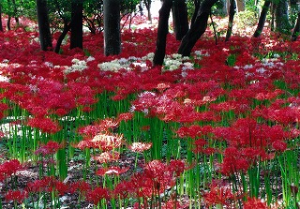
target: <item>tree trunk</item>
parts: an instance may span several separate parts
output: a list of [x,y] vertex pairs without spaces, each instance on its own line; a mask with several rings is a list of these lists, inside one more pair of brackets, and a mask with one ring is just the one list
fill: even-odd
[[147,10],[147,14],[148,20],[152,25],[152,21],[151,8],[151,4],[152,0],[145,0],[143,1]]
[[276,31],[280,32],[281,33],[289,33],[289,31],[291,28],[290,24],[289,23],[288,6],[288,2],[285,0],[279,0],[276,6]]
[[236,0],[237,12],[245,11],[245,0]]
[[15,0],[12,0],[13,8],[13,12],[16,23],[16,27],[20,26],[19,25],[19,21],[18,14],[17,6]]
[[264,27],[267,14],[270,7],[271,1],[272,0],[265,0],[259,20],[256,30],[253,36],[254,37],[258,37],[260,36],[262,32]]
[[83,16],[83,4],[82,0],[75,0],[77,1],[72,1],[71,8],[72,12],[71,13],[71,28],[70,47],[71,49],[76,48],[83,48],[83,32],[82,28],[83,26],[82,22]]
[[2,20],[2,6],[0,2],[0,31],[4,32],[3,31],[3,27]]
[[159,13],[158,32],[156,42],[156,48],[154,57],[153,62],[154,66],[161,65],[162,65],[164,60],[166,48],[166,43],[168,31],[168,27],[170,25],[168,24],[170,13],[172,6],[172,0],[164,0],[160,10],[159,9]]
[[11,16],[9,15],[7,19],[7,30],[11,30]]
[[64,27],[63,31],[59,37],[56,44],[55,48],[54,52],[55,50],[55,53],[59,53],[62,42],[65,37],[70,29],[71,29],[71,24],[73,23],[68,24],[66,20],[64,23]]
[[178,50],[178,53],[184,56],[189,56],[192,50],[198,39],[202,36],[206,29],[207,25],[207,23],[211,9],[211,7],[219,0],[204,0],[201,5],[198,12],[195,22],[192,25],[190,29],[182,40],[181,44]]
[[52,42],[49,24],[48,14],[47,5],[47,1],[45,0],[36,0],[37,6],[38,25],[39,27],[39,35],[41,47],[42,50],[45,51],[49,48],[52,48]]
[[174,31],[176,35],[176,39],[178,40],[182,40],[182,39],[187,32],[189,28],[188,27],[188,19],[187,6],[185,0],[174,0],[173,2],[172,11],[173,17]]
[[225,41],[229,41],[230,38],[232,33],[233,24],[234,16],[236,12],[236,4],[235,0],[230,0],[230,4],[229,17],[228,27],[226,35]]
[[116,55],[120,54],[121,50],[121,45],[120,24],[120,0],[105,0],[103,1],[104,13],[104,52],[106,56],[112,55]]
[[192,25],[195,21],[196,20],[197,14],[201,4],[201,0],[194,0],[194,8],[195,8],[191,21],[191,27]]
[[299,35],[300,31],[300,13],[299,11],[296,23],[293,31],[291,39],[292,41],[296,41]]
[[217,15],[226,16],[227,16],[229,12],[228,9],[227,0],[218,0],[220,1],[216,2],[216,9],[215,11]]

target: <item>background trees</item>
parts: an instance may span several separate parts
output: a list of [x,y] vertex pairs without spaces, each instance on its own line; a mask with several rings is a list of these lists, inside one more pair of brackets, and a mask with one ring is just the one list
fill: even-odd
[[36,1],[37,7],[37,14],[39,30],[39,35],[40,39],[41,49],[45,51],[49,48],[52,48],[52,38],[51,38],[49,22],[48,13],[47,1],[45,0],[38,0]]
[[[138,8],[144,7],[147,11],[148,20],[151,20],[151,10],[152,0],[113,0],[109,1],[97,0],[74,0],[70,1],[64,0],[1,0],[0,13],[5,16],[7,21],[6,26],[8,30],[11,28],[11,20],[15,21],[17,28],[20,22],[20,16],[39,21],[39,25],[41,44],[41,48],[45,50],[52,46],[52,35],[55,33],[54,44],[56,41],[55,52],[59,53],[61,44],[69,32],[70,36],[70,48],[84,48],[83,43],[83,27],[88,28],[93,35],[104,31],[105,41],[105,55],[119,54],[121,50],[120,27],[120,19],[126,14],[136,14]],[[236,18],[239,22],[242,12],[250,13],[249,19],[257,20],[257,28],[253,36],[258,37],[262,32],[266,21],[269,21],[271,29],[280,33],[284,33],[292,36],[291,40],[296,40],[299,32],[299,21],[295,21],[299,18],[297,4],[298,0],[268,0],[264,1],[250,0],[187,0],[162,0],[162,9],[159,13],[160,17],[159,22],[156,55],[154,61],[154,65],[162,64],[164,56],[164,49],[169,27],[170,12],[172,12],[174,30],[177,40],[182,40],[178,53],[188,55],[194,44],[205,31],[209,15],[229,15],[229,21],[226,39],[228,42],[234,25],[234,18],[235,14],[240,15]],[[190,11],[194,11],[193,15]],[[295,26],[294,30],[291,29]]]

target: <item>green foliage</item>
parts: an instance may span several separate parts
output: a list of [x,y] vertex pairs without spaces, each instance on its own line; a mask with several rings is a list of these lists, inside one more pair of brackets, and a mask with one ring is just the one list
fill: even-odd
[[18,17],[23,16],[27,17],[33,20],[36,14],[36,5],[35,0],[28,0],[24,1],[20,0],[1,0],[2,12],[4,14],[14,17]]
[[237,26],[240,28],[245,28],[251,26],[251,27],[257,24],[257,19],[255,15],[255,12],[249,10],[245,10],[247,11],[240,12],[236,14]]

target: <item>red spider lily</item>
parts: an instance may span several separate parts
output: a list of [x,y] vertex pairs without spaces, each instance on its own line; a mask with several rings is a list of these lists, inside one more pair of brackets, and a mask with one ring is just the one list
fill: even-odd
[[209,206],[215,205],[219,204],[223,206],[229,206],[233,200],[234,201],[236,198],[236,196],[231,192],[231,188],[227,187],[218,187],[212,186],[209,192],[207,192],[203,195],[205,200],[205,203]]
[[14,160],[7,161],[0,165],[0,171],[1,175],[3,175],[7,177],[13,175],[14,175],[19,171],[23,169],[24,169],[22,165],[17,159],[12,159]]
[[79,193],[84,195],[91,190],[91,185],[88,183],[84,181],[79,181],[72,183],[69,187],[70,194],[71,193],[79,192]]
[[[137,197],[149,197],[149,198],[153,195],[154,181],[143,174],[141,173],[136,173],[131,177],[130,181],[129,181],[132,186],[132,194],[133,194]],[[154,192],[157,192],[157,188],[156,191]]]
[[119,114],[116,121],[119,123],[122,121],[126,121],[125,122],[133,119],[133,115],[134,117],[133,113],[122,113],[120,114]]
[[175,177],[180,177],[180,176],[184,171],[189,169],[190,168],[186,167],[185,163],[183,161],[179,160],[171,160],[169,164],[168,165],[167,171],[168,170],[175,173]]
[[41,154],[42,156],[51,155],[55,154],[61,147],[61,146],[58,142],[52,141],[48,141],[46,145],[41,146],[33,153],[37,155]]
[[155,192],[162,192],[169,187],[170,187],[174,186],[175,182],[175,177],[174,179],[173,172],[175,172],[180,173],[182,168],[179,168],[183,165],[180,163],[172,163],[169,167],[165,164],[158,160],[153,160],[147,164],[144,170],[143,175],[147,178],[151,179],[151,181],[153,181]]
[[28,193],[25,191],[18,190],[14,191],[15,190],[9,190],[5,195],[5,200],[9,202],[9,201],[18,202],[20,204],[28,197]]
[[108,199],[110,198],[109,194],[109,190],[107,188],[97,187],[96,188],[86,194],[86,199],[90,202],[91,202],[95,205],[96,205],[103,199],[109,200]]
[[121,146],[123,138],[123,135],[119,135],[117,134],[113,135],[103,134],[97,134],[91,141],[93,144],[94,142],[94,147],[98,147],[99,148],[103,151],[108,151]]
[[116,161],[119,159],[120,155],[120,153],[115,151],[109,151],[101,153],[99,156],[94,156],[93,159],[96,160],[101,163],[106,163]]
[[206,126],[193,125],[189,127],[182,126],[184,127],[179,128],[176,132],[178,135],[178,136],[182,138],[189,137],[193,138],[200,137],[207,135],[213,131],[212,127],[208,125]]
[[134,187],[132,186],[134,186],[131,182],[127,181],[123,181],[119,183],[115,186],[115,187],[112,193],[113,196],[116,197],[120,197],[121,199],[125,199],[129,196],[134,192]]
[[27,125],[33,127],[33,128],[37,128],[39,129],[43,132],[48,133],[55,133],[59,131],[61,129],[57,123],[53,121],[49,118],[31,118],[27,121]]
[[79,149],[83,150],[85,149],[94,148],[94,143],[89,140],[83,140],[77,143],[78,144],[73,143],[72,146]]
[[30,193],[49,192],[53,191],[52,190],[52,187],[55,183],[56,181],[54,177],[44,177],[44,178],[40,180],[36,180],[27,184],[27,191]]
[[30,193],[49,192],[55,191],[58,193],[56,194],[62,195],[68,191],[68,186],[62,182],[57,180],[53,177],[44,177],[44,178],[40,180],[36,180],[27,184],[27,188],[26,190]]
[[224,157],[222,165],[222,172],[224,175],[228,175],[235,174],[239,172],[241,172],[245,173],[249,168],[251,164],[250,160],[242,157],[241,154],[237,148],[233,147],[229,147],[225,149],[224,153]]
[[118,176],[128,171],[130,169],[128,168],[123,168],[112,166],[113,167],[104,168],[100,168],[96,173],[96,174],[101,176],[110,175],[116,175]]
[[68,185],[67,185],[64,183],[60,181],[56,181],[54,187],[53,185],[53,190],[57,191],[58,193],[58,195],[63,195],[68,192],[69,188]]
[[283,152],[287,149],[287,146],[286,142],[279,140],[277,140],[273,142],[272,145],[272,146],[276,151]]
[[266,204],[268,203],[264,202],[261,200],[257,198],[253,197],[254,198],[248,198],[247,201],[244,202],[244,207],[242,208],[247,209],[270,209],[270,207]]
[[140,153],[146,150],[148,150],[152,147],[152,143],[150,142],[151,143],[136,142],[132,143],[133,144],[127,146],[129,150],[131,150],[133,152],[140,152]]

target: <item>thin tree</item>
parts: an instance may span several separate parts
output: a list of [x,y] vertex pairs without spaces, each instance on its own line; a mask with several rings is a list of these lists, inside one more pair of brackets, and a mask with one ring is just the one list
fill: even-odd
[[47,2],[46,0],[36,0],[37,6],[38,28],[39,26],[39,37],[40,41],[41,49],[45,51],[52,47],[52,40],[50,30],[48,15]]
[[151,10],[151,6],[152,0],[143,0],[145,6],[147,10],[147,14],[148,20],[152,25],[152,19]]
[[232,33],[233,25],[234,16],[236,12],[236,4],[235,0],[230,0],[229,18],[228,27],[226,35],[225,41],[229,41],[230,38]]
[[182,39],[187,32],[189,28],[188,23],[188,19],[187,6],[185,0],[173,0],[172,10],[173,20],[174,29],[175,35],[177,40],[182,40]]
[[195,21],[197,16],[197,13],[199,9],[201,4],[201,0],[196,0],[192,1],[194,2],[194,11],[193,15],[191,19],[191,24],[190,22],[191,26]]
[[104,21],[104,52],[106,56],[119,54],[121,51],[121,45],[120,24],[120,0],[105,0],[103,1]]
[[263,30],[265,23],[267,14],[270,7],[271,1],[272,0],[265,0],[259,20],[257,27],[253,36],[254,37],[259,37],[261,34]]
[[169,23],[168,25],[171,8],[172,8],[173,0],[164,0],[160,10],[159,11],[159,16],[158,29],[156,43],[156,48],[154,57],[153,62],[154,66],[161,65],[163,64],[163,62],[165,55],[166,49],[166,45],[167,35],[169,31],[168,29],[169,25]]
[[291,28],[291,26],[289,22],[288,6],[288,2],[285,0],[278,0],[276,3],[275,19],[276,27],[276,31],[282,33],[288,33]]
[[[71,4],[71,28],[70,47],[71,49],[76,48],[83,48],[83,28],[82,30],[83,24],[82,22],[83,18],[83,4],[82,0],[73,0]],[[65,30],[68,30],[67,25],[64,26]]]
[[211,7],[219,0],[204,0],[201,4],[201,5],[198,11],[195,21],[187,33],[182,40],[180,46],[178,50],[178,53],[184,56],[189,56],[192,50],[198,39],[202,36],[205,31],[207,27],[207,22],[211,11]]

